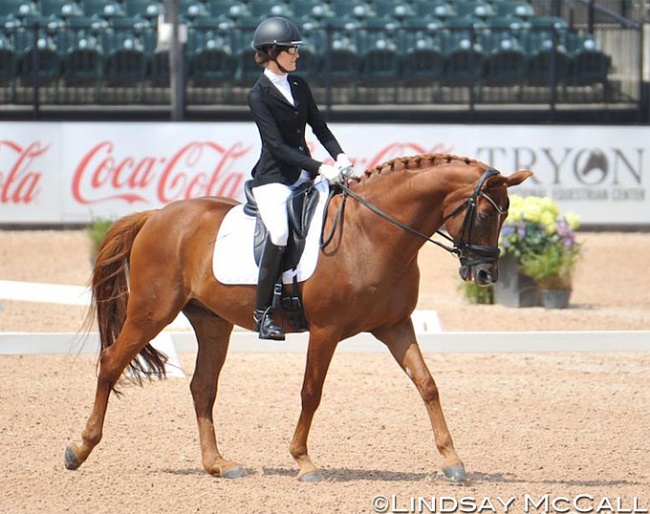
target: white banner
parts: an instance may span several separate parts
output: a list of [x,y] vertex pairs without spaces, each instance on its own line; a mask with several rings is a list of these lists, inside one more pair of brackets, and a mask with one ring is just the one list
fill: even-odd
[[[175,200],[209,195],[243,199],[243,185],[260,153],[259,135],[254,123],[69,123],[0,123],[0,224],[41,224],[86,223],[98,218],[116,218],[135,211],[161,207]],[[464,125],[334,124],[330,126],[345,150],[358,167],[370,168],[394,157],[426,153],[451,153],[481,160],[505,174],[524,168],[533,170],[536,175],[513,193],[553,197],[563,210],[572,210],[580,216],[583,224],[650,225],[650,127],[619,127]],[[328,156],[312,135],[308,141],[315,159],[325,160]]]

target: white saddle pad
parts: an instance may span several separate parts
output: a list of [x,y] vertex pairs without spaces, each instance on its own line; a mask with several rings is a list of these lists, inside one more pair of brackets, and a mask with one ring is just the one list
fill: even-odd
[[[234,207],[227,213],[218,231],[213,258],[213,271],[217,280],[224,284],[256,284],[258,279],[258,267],[255,262],[253,249],[256,218],[245,214],[242,204]],[[296,269],[285,271],[282,277],[283,283],[288,284],[293,282],[295,276],[298,282],[306,281],[313,273],[316,267],[319,251],[319,242],[322,229],[322,220],[329,189],[327,182],[323,180],[315,183],[315,187],[319,194],[319,200],[306,239],[304,252]]]

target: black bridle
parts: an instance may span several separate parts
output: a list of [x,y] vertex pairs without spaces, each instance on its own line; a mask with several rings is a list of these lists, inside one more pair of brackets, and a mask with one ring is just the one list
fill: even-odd
[[465,216],[459,240],[457,241],[445,233],[439,230],[435,232],[454,245],[452,247],[431,238],[394,218],[360,196],[353,191],[344,183],[338,185],[342,191],[342,200],[334,221],[331,232],[327,238],[321,237],[321,248],[325,248],[332,241],[336,228],[339,223],[347,195],[349,196],[382,218],[412,234],[436,245],[464,260],[464,264],[468,266],[496,262],[500,254],[499,248],[470,243],[472,233],[476,217],[476,211],[479,197],[483,197],[490,202],[500,215],[506,214],[507,210],[501,209],[492,198],[482,191],[483,184],[491,177],[500,173],[495,168],[489,168],[480,177],[471,196],[450,213],[443,218],[443,223],[466,210]]

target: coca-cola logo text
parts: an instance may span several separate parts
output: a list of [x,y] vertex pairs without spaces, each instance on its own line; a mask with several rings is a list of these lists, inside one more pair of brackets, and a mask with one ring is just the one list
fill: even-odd
[[0,204],[31,204],[40,192],[40,184],[42,177],[42,172],[35,169],[35,161],[48,150],[49,146],[36,141],[26,146],[7,140],[0,140]]
[[178,200],[204,196],[223,196],[235,198],[241,189],[244,178],[244,171],[234,169],[238,160],[250,152],[250,147],[238,142],[227,148],[210,141],[193,141],[180,148],[169,157],[152,155],[138,157],[119,155],[113,142],[103,141],[92,147],[81,159],[74,173],[71,186],[73,196],[78,203],[89,205],[111,200],[123,200],[129,203],[152,203],[148,195],[155,191],[157,201],[163,204]]

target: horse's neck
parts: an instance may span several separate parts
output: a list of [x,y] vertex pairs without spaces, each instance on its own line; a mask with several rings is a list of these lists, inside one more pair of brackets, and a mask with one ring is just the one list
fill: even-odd
[[[399,171],[388,174],[384,177],[376,177],[374,183],[372,178],[358,188],[358,193],[388,216],[395,219],[426,237],[430,237],[442,224],[442,201],[447,194],[443,178],[430,172],[411,172]],[[426,240],[394,224],[389,232],[391,236],[391,245],[399,248],[404,253],[408,250],[415,254]],[[381,221],[379,215],[363,205],[358,204],[354,214],[358,216],[363,227],[373,227],[380,223],[391,223],[387,221]],[[383,231],[375,234],[377,238],[385,237]],[[386,244],[379,240],[378,244]]]

